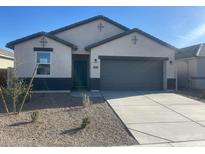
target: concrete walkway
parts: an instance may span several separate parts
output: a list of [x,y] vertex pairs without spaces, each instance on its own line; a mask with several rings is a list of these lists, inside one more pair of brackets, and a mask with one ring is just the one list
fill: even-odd
[[108,91],[106,92],[102,92],[102,94],[111,106],[127,127],[132,134],[140,144],[140,146],[205,146],[205,104],[200,102],[177,94],[172,93],[146,92],[148,93],[138,92],[114,92]]

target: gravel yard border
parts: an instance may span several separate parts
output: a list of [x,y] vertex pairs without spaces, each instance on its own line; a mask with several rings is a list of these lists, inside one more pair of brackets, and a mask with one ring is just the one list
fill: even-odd
[[[0,146],[117,146],[134,145],[138,144],[138,143],[129,132],[125,126],[107,102],[105,102],[104,98],[100,97],[90,98],[93,103],[89,110],[90,120],[91,118],[91,124],[87,128],[83,129],[79,129],[83,117],[85,117],[85,111],[82,107],[82,98],[73,97],[68,94],[34,94],[31,101],[25,105],[24,112],[17,116],[12,115],[10,116],[4,116],[0,112]],[[38,122],[34,123],[30,123],[30,112],[37,110],[41,113],[40,114]]]

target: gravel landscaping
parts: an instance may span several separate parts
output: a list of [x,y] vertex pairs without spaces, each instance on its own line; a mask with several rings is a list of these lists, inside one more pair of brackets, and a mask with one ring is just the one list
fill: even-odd
[[180,90],[176,91],[176,93],[190,98],[193,99],[200,101],[205,103],[205,91],[203,90],[193,90],[189,89],[191,90]]
[[[84,129],[79,128],[81,124],[82,120],[85,116],[85,109],[82,108],[82,98],[77,97],[73,97],[68,94],[33,94],[31,101],[25,105],[24,112],[19,115],[11,115],[6,117],[4,113],[0,113],[0,146],[110,146],[131,145],[138,144],[136,140],[129,134],[125,127],[114,113],[107,103],[104,102],[103,98],[99,97],[91,98],[92,105],[89,110],[90,119],[91,123]],[[30,123],[30,112],[34,111],[38,110],[40,114],[38,121],[34,123]],[[0,106],[2,110],[2,102],[0,102]]]

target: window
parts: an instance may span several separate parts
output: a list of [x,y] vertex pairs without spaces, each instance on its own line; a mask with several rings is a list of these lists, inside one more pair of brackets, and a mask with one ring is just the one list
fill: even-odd
[[37,75],[50,75],[50,71],[51,57],[51,53],[49,52],[37,52],[37,59],[36,57],[37,62],[35,63],[39,64],[37,70]]

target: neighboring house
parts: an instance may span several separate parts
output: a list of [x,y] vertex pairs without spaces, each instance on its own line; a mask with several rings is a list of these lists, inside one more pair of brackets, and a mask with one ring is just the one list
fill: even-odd
[[201,89],[205,89],[205,44],[197,44],[199,45],[195,45],[187,47],[180,49],[179,50],[176,54],[177,69],[178,75],[178,87],[181,88]]
[[8,48],[14,49],[15,59],[16,76],[29,81],[36,65],[39,64],[33,87],[34,90],[69,90],[77,88],[85,88],[93,90],[163,90],[171,89],[172,90],[176,88],[175,56],[176,48],[162,41],[157,38],[138,29],[130,29],[104,16],[97,16],[47,33],[43,32],[36,33],[31,35],[11,42],[7,44]]
[[7,69],[9,67],[13,67],[14,65],[14,54],[13,53],[0,48],[0,69]]

